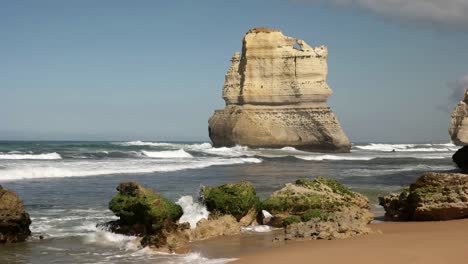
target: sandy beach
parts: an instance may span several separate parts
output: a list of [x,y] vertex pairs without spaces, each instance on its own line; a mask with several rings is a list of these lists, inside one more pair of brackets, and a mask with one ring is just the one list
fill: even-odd
[[234,263],[245,264],[253,263],[257,264],[290,263],[304,263],[351,264],[355,263],[364,264],[402,263],[421,264],[466,263],[468,258],[468,219],[439,222],[405,222],[399,223],[393,222],[372,224],[372,229],[379,232],[369,235],[344,240],[292,242],[283,246],[257,252],[242,256]]

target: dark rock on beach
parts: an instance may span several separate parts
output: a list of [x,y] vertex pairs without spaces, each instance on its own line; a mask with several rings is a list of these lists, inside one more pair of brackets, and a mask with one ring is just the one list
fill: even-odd
[[468,173],[468,146],[465,146],[456,151],[452,157],[453,162],[461,169],[463,173]]
[[0,185],[0,244],[9,243],[21,242],[26,240],[31,234],[29,227],[31,223],[30,217],[27,212],[25,212],[22,200],[19,198],[15,192],[5,189]]
[[384,197],[379,198],[380,203],[384,208],[386,212],[385,216],[387,220],[400,221],[432,221],[468,218],[468,175],[459,173],[437,173],[429,172],[424,174],[408,187],[398,194],[390,194]]

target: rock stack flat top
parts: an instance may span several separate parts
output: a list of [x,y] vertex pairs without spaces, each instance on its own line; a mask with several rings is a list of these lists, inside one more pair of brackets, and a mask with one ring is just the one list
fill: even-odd
[[457,145],[468,145],[468,110],[467,106],[468,100],[468,91],[465,91],[465,95],[463,100],[459,102],[459,103],[453,111],[451,117],[451,124],[449,129],[449,133],[451,137],[453,143]]
[[350,144],[338,121],[327,105],[327,98],[333,93],[326,81],[328,72],[327,61],[328,52],[326,46],[311,47],[305,41],[283,35],[282,31],[265,28],[253,28],[247,32],[243,39],[242,52],[235,52],[231,60],[232,63],[226,75],[223,90],[223,98],[227,104],[225,109],[216,111],[209,121],[209,128],[210,136],[215,146],[232,146],[237,144],[253,147],[267,147],[280,148],[286,146],[291,146],[306,150],[332,152],[349,152]]

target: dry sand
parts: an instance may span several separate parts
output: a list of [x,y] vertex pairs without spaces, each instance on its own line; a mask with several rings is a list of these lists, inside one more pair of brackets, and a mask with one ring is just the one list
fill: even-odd
[[371,235],[364,236],[343,240],[294,242],[278,247],[263,250],[241,256],[239,261],[233,262],[241,264],[266,264],[283,263],[294,264],[298,263],[343,264],[383,264],[387,263],[398,264],[404,264],[408,263],[415,264],[463,264],[468,263],[468,219],[439,222],[384,223],[371,225],[373,230],[382,230],[381,234],[376,233]]

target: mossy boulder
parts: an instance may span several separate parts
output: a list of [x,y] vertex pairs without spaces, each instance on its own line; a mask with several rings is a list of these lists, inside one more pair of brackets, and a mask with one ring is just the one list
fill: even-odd
[[5,189],[0,185],[0,244],[9,243],[13,243],[25,241],[31,234],[30,227],[31,221],[28,213],[24,209],[23,203],[22,201],[15,192]]
[[[269,224],[278,227],[286,227],[286,236],[288,239],[300,237],[315,238],[325,238],[329,239],[340,238],[362,234],[370,232],[367,225],[373,218],[369,205],[368,199],[362,195],[351,190],[336,180],[322,177],[317,177],[312,180],[303,178],[299,179],[293,184],[289,183],[282,189],[273,193],[270,197],[261,203],[260,209],[265,210],[274,215]],[[339,226],[348,226],[348,228],[341,230]],[[325,222],[329,224],[324,225]]]
[[436,173],[428,172],[419,177],[415,182],[398,194],[391,194],[379,198],[380,203],[384,208],[386,212],[385,216],[387,220],[400,221],[432,221],[468,218],[468,175],[457,173]]
[[239,221],[250,212],[256,209],[260,201],[252,184],[246,181],[244,181],[237,183],[230,183],[215,187],[203,187],[200,192],[200,199],[202,203],[206,205],[207,209],[213,214],[226,215],[232,215]]
[[142,237],[141,242],[143,246],[149,246],[154,247],[161,251],[167,251],[172,252],[176,251],[179,245],[185,245],[189,240],[189,236],[185,234],[184,230],[190,230],[189,225],[177,224],[178,219],[182,216],[183,212],[181,207],[154,191],[146,188],[135,182],[125,182],[118,185],[117,190],[118,192],[109,203],[109,208],[113,213],[121,219],[111,222],[108,225],[113,232],[129,235],[134,235]]
[[301,215],[311,210],[324,213],[336,211],[340,208],[354,204],[360,207],[364,207],[368,206],[368,200],[363,196],[354,192],[334,179],[329,179],[321,177],[317,177],[313,180],[302,178],[297,180],[294,184],[288,184],[282,189],[274,193],[267,199],[261,203],[261,208],[273,214]]
[[182,216],[183,212],[181,207],[161,195],[150,189],[147,189],[135,182],[127,182],[119,184],[117,188],[118,194],[109,202],[109,208],[115,215],[119,217],[122,224],[127,225],[143,225],[146,233],[156,232],[164,228],[166,224],[174,223]]

